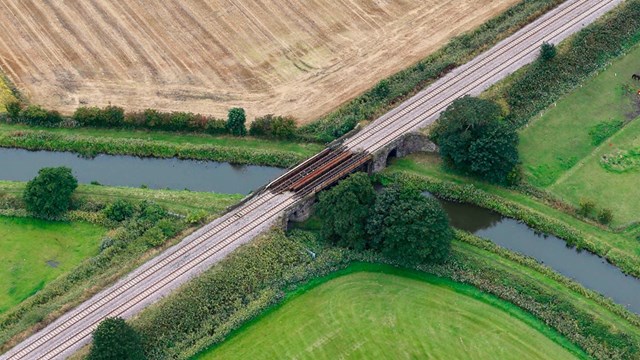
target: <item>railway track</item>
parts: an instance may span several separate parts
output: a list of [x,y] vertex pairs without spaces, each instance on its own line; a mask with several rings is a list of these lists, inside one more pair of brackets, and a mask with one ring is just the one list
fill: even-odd
[[177,244],[44,328],[1,356],[0,359],[53,359],[67,356],[89,341],[91,333],[103,318],[115,316],[130,316],[208,268],[227,254],[277,222],[286,209],[296,204],[301,198],[319,191],[367,163],[375,152],[408,132],[429,124],[454,100],[466,94],[477,94],[521,66],[533,60],[542,41],[557,42],[573,33],[623,0],[569,0],[468,63],[454,70],[393,110],[381,117],[352,137],[332,148],[328,148],[294,168],[269,184],[265,188],[242,205],[195,232]]

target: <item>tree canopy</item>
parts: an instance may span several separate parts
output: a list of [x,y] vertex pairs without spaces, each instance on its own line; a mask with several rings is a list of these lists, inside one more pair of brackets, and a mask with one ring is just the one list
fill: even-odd
[[228,113],[227,124],[227,128],[230,133],[235,136],[245,136],[247,132],[245,123],[246,121],[246,117],[244,109],[240,108],[231,108]]
[[443,112],[432,133],[432,138],[439,146],[440,155],[447,164],[460,171],[474,175],[491,182],[498,183],[506,183],[508,174],[513,171],[519,161],[517,148],[518,144],[518,136],[514,128],[501,120],[501,110],[498,104],[492,101],[466,96],[455,101]]
[[39,170],[38,174],[35,178],[28,182],[23,194],[23,199],[26,205],[27,210],[36,216],[46,218],[54,218],[59,216],[68,210],[71,200],[71,196],[77,187],[78,183],[76,179],[72,174],[71,169],[67,167],[57,167],[55,168],[43,168]]
[[322,220],[323,224],[321,232],[324,238],[335,245],[361,250],[368,248],[368,237],[366,233],[366,224],[371,210],[375,201],[375,192],[369,177],[364,173],[355,173],[331,189],[320,194],[317,206],[317,213]]
[[449,253],[450,244],[453,238],[453,233],[450,227],[448,217],[437,200],[423,196],[418,190],[399,184],[395,184],[386,188],[378,195],[371,215],[368,222],[368,229],[372,242],[373,247],[377,248],[385,256],[408,263],[439,262],[443,261]]
[[93,345],[88,357],[89,360],[141,360],[146,359],[143,350],[139,336],[134,329],[129,326],[122,318],[107,318],[100,323],[93,334]]

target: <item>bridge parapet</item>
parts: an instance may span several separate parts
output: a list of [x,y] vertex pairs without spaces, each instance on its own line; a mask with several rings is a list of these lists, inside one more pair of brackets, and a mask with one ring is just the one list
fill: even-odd
[[406,134],[377,151],[373,155],[372,161],[369,166],[369,173],[373,173],[381,171],[386,167],[390,158],[396,157],[400,158],[416,152],[437,152],[437,147],[425,134],[418,132],[412,132]]

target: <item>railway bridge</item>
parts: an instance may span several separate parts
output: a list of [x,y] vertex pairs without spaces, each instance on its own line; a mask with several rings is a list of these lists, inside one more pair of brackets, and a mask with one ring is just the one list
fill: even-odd
[[92,332],[105,317],[130,317],[202,272],[241,245],[250,241],[261,232],[275,225],[285,217],[304,216],[304,201],[310,202],[314,194],[355,170],[378,171],[384,167],[389,156],[400,156],[416,150],[434,150],[433,146],[419,133],[420,129],[434,122],[438,116],[452,101],[467,94],[476,95],[537,57],[542,41],[556,43],[574,33],[623,1],[619,0],[568,0],[464,65],[454,69],[443,77],[350,137],[336,143],[288,172],[248,198],[219,218],[196,231],[115,283],[57,319],[0,356],[0,359],[56,359],[66,357],[90,341]]

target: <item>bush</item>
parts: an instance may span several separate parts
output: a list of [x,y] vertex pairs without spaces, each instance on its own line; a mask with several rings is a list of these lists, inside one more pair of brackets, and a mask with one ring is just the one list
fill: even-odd
[[509,175],[514,169],[519,161],[517,146],[519,138],[514,128],[500,120],[501,110],[500,106],[492,101],[466,96],[454,101],[440,116],[432,133],[432,138],[440,147],[439,152],[444,161],[457,170],[475,175],[485,180],[496,183],[506,183]]
[[611,223],[613,219],[613,214],[611,210],[607,208],[603,208],[598,212],[597,219],[601,224],[607,225]]
[[71,197],[78,184],[76,179],[72,174],[71,169],[66,167],[59,167],[55,168],[44,168],[40,169],[36,177],[27,183],[23,196],[27,210],[38,217],[47,218],[55,218],[67,211],[71,202]]
[[[41,107],[37,105],[29,105],[29,106],[21,110],[18,117],[18,121],[23,122],[29,125],[40,126],[52,126],[57,124],[62,121],[62,116],[56,111],[48,111]],[[12,111],[16,111],[13,108]]]
[[579,202],[578,214],[585,217],[591,217],[593,212],[595,208],[595,204],[592,200],[586,199],[581,199]]
[[129,326],[122,318],[107,318],[100,323],[93,334],[93,345],[88,356],[88,360],[141,360],[146,359],[141,344],[139,336],[134,329]]
[[19,121],[20,119],[20,113],[22,109],[22,105],[19,101],[15,100],[16,101],[11,101],[6,104],[5,107],[9,117],[14,121]]
[[397,260],[405,264],[412,264],[430,262],[443,262],[448,255],[453,235],[448,218],[441,206],[435,199],[426,197],[416,190],[400,183],[396,183],[382,191],[375,201],[367,226],[373,247],[380,251],[385,257]]
[[367,239],[366,225],[375,201],[376,196],[374,188],[368,175],[364,173],[355,173],[329,190],[320,193],[316,211],[322,223],[321,233],[324,239],[330,243],[335,245],[359,250],[363,250],[371,247]]
[[291,117],[275,116],[270,114],[255,119],[250,125],[249,134],[256,137],[264,137],[277,139],[290,140],[296,136],[296,121]]
[[541,45],[540,52],[540,59],[545,62],[551,61],[555,58],[557,51],[555,45],[551,43],[545,42]]
[[245,110],[241,108],[231,108],[228,113],[227,124],[227,128],[230,134],[237,136],[245,136],[247,132],[245,124],[246,120]]
[[129,218],[133,215],[135,210],[134,205],[130,202],[126,200],[122,199],[118,199],[110,204],[103,210],[105,215],[108,219],[113,221],[120,222],[125,220]]

